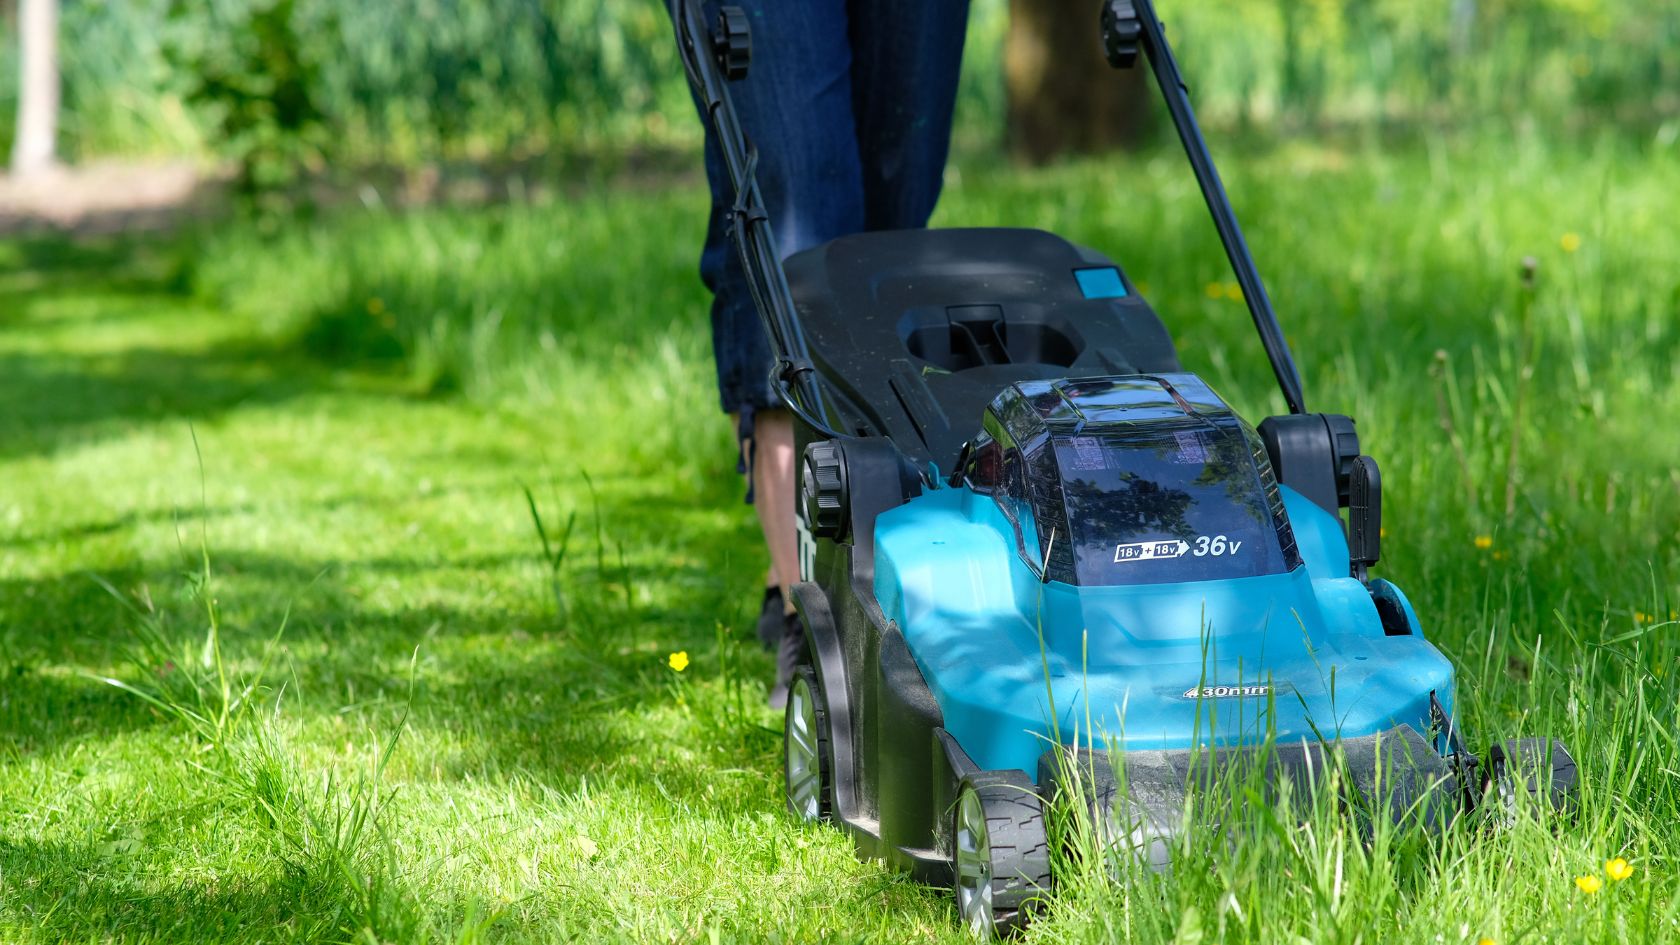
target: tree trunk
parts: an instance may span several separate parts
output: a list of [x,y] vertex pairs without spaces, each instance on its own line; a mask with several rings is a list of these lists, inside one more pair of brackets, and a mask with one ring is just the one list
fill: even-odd
[[1089,153],[1139,146],[1155,125],[1156,94],[1143,56],[1131,70],[1115,70],[1109,66],[1102,51],[1097,6],[1058,0],[1010,0],[1010,26],[1004,48],[1004,68],[1007,97],[1006,138],[1010,152],[1017,159],[1038,165],[1067,153]]
[[11,162],[12,173],[24,176],[52,167],[56,159],[56,130],[60,99],[60,81],[57,56],[58,0],[21,0],[19,18],[21,73],[17,126]]

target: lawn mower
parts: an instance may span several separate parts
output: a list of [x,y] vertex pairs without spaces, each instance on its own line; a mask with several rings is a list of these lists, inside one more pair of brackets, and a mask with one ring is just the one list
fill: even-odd
[[1112,843],[1153,867],[1167,867],[1187,798],[1207,774],[1250,759],[1270,782],[1307,781],[1334,762],[1346,774],[1341,790],[1385,815],[1434,827],[1522,792],[1558,810],[1572,804],[1576,770],[1558,740],[1509,740],[1472,755],[1454,724],[1455,676],[1398,586],[1368,573],[1380,556],[1381,478],[1348,416],[1308,412],[1293,359],[1197,124],[1182,79],[1150,0],[1108,0],[1100,10],[1101,43],[1117,69],[1147,60],[1191,165],[1289,411],[1250,427],[1207,383],[1182,368],[1170,335],[1124,269],[1102,254],[1037,229],[977,228],[864,232],[780,259],[753,175],[755,161],[727,88],[750,69],[751,33],[741,9],[726,7],[709,23],[694,0],[682,0],[675,17],[687,75],[719,145],[737,197],[727,221],[776,359],[772,379],[794,417],[800,458],[800,581],[792,590],[808,648],[786,702],[784,775],[787,804],[799,818],[831,821],[853,836],[858,852],[955,890],[960,921],[982,936],[1020,923],[1054,879],[1044,812],[1058,791],[1077,789]]

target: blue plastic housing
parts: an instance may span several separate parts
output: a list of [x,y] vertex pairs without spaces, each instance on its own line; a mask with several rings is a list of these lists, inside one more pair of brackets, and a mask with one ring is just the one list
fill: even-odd
[[1041,580],[1016,551],[1012,528],[991,497],[956,487],[934,490],[878,516],[875,537],[875,593],[886,617],[897,625],[942,711],[945,726],[981,768],[1035,771],[1037,757],[1053,743],[1099,745],[1110,739],[1123,750],[1254,744],[1272,737],[1284,742],[1373,735],[1401,724],[1428,731],[1431,691],[1452,712],[1454,668],[1423,636],[1405,598],[1394,589],[1414,633],[1386,636],[1369,590],[1351,576],[1347,543],[1337,518],[1285,486],[1281,491],[1304,564],[1287,573],[1185,583],[1085,587]]

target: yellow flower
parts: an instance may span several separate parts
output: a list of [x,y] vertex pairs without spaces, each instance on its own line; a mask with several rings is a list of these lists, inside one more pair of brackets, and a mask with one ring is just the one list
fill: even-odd
[[1221,283],[1217,282],[1210,282],[1205,287],[1205,293],[1211,299],[1218,299],[1222,297],[1223,293],[1223,287]]
[[366,303],[366,307],[369,314],[376,316],[384,312],[385,306],[381,298],[377,297],[370,297]]
[[686,669],[690,662],[689,657],[686,651],[678,651],[670,654],[667,662],[671,669],[680,673]]
[[1493,539],[1488,535],[1479,535],[1474,538],[1474,543],[1475,547],[1481,550],[1486,550],[1491,548],[1493,544]]
[[1574,253],[1581,247],[1581,238],[1577,233],[1571,232],[1566,232],[1560,238],[1560,247],[1567,253]]
[[1595,875],[1585,875],[1577,877],[1574,881],[1576,886],[1584,893],[1589,895],[1597,893],[1602,887],[1602,881]]
[[1483,937],[1478,940],[1477,945],[1497,945],[1493,939],[1487,937]]
[[1497,561],[1504,560],[1508,555],[1502,550],[1495,550],[1492,555],[1493,559]]
[[1619,857],[1605,862],[1605,873],[1613,880],[1619,882],[1630,878],[1635,869],[1625,859]]
[[1636,610],[1634,615],[1637,623],[1649,623],[1652,619],[1651,615]]
[[1223,284],[1224,295],[1229,299],[1235,301],[1242,301],[1244,297],[1240,284],[1233,282]]

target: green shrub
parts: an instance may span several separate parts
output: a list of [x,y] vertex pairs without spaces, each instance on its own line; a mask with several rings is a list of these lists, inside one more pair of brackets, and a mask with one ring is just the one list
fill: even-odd
[[[698,134],[665,12],[650,0],[400,0],[355,4],[326,0],[61,0],[66,154],[213,151],[239,159],[375,161],[406,165],[422,161],[606,154],[693,144]],[[1189,75],[1200,112],[1214,123],[1474,124],[1492,121],[1540,125],[1557,133],[1626,125],[1642,133],[1680,111],[1680,4],[1657,0],[1170,0],[1160,8]],[[1001,47],[1008,26],[1005,0],[974,0],[960,106],[962,135],[992,141],[1002,114]],[[11,116],[15,96],[15,52],[8,22],[0,29],[0,116]],[[0,120],[0,144],[10,136],[10,121]]]

